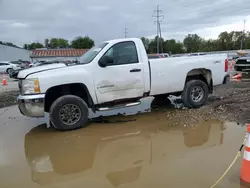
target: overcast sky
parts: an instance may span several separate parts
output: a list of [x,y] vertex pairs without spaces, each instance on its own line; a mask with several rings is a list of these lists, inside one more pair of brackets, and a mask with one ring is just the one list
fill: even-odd
[[128,30],[128,37],[154,36],[156,32],[156,26],[152,17],[153,11],[158,3],[163,11],[164,19],[162,22],[162,34],[165,39],[173,38],[181,40],[189,33],[197,33],[203,37],[208,38],[216,38],[219,33],[226,30],[243,30],[243,20],[246,19],[246,30],[250,30],[250,4],[249,0],[157,0],[63,0],[0,0],[0,41],[9,41],[21,45],[35,41],[44,42],[44,38],[61,37],[70,40],[77,36],[83,36],[88,35],[97,42],[111,39],[124,37],[124,28],[126,23]]

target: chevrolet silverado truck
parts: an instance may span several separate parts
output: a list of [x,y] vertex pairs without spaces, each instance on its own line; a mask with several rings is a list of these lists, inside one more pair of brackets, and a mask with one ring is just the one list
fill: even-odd
[[151,96],[153,96],[157,99],[162,99],[171,95],[182,96],[183,103],[190,108],[197,108],[202,106],[207,101],[208,95],[213,92],[213,86],[221,84],[225,81],[227,74],[226,70],[228,65],[226,54],[222,54],[190,57],[184,57],[153,59],[149,61],[144,45],[140,39],[133,38],[129,39],[120,39],[104,42],[99,45],[94,47],[82,56],[77,64],[73,65],[66,65],[62,63],[30,68],[20,71],[18,74],[20,94],[18,98],[19,108],[22,114],[31,117],[42,117],[49,113],[50,122],[56,129],[63,130],[70,130],[84,127],[88,121],[89,117],[89,109],[94,112],[113,109],[117,109],[140,104],[140,99]]

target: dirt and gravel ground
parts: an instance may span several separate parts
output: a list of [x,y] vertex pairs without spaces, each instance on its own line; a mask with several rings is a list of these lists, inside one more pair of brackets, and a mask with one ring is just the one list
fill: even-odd
[[[174,109],[164,106],[157,108],[152,109],[155,110],[162,110],[166,111],[166,115],[169,120],[174,119],[176,124],[176,119],[180,120],[182,124],[193,124],[197,121],[199,121],[202,119],[212,119],[214,118],[225,121],[235,121],[241,123],[241,124],[250,123],[250,83],[229,83],[229,84],[216,87],[213,95],[209,99],[208,103],[203,107],[199,109],[186,109],[181,106],[183,105],[176,105],[180,108]],[[0,108],[11,106],[16,104],[16,99],[19,93],[19,92],[15,90],[0,92]]]
[[[176,110],[167,111],[166,114],[168,120],[173,120],[174,124],[184,124],[188,126],[193,125],[202,120],[217,119],[223,121],[231,121],[236,122],[243,125],[250,122],[250,83],[237,83],[231,82],[231,83],[224,85],[219,86],[214,89],[214,94],[210,96],[208,101],[206,105],[198,109],[187,109],[181,105],[176,105],[178,106]],[[162,110],[162,108],[159,109]]]

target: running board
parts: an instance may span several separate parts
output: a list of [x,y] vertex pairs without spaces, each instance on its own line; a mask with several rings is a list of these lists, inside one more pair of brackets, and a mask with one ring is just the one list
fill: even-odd
[[124,105],[119,105],[111,107],[105,107],[97,108],[98,111],[102,111],[113,110],[123,108],[129,107],[136,106],[141,104],[141,102],[135,102],[133,103],[128,103]]

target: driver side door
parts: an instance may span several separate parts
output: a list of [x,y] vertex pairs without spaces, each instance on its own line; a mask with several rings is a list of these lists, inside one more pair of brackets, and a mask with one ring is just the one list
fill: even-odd
[[100,64],[95,73],[95,87],[98,103],[103,103],[121,99],[128,99],[133,98],[142,97],[144,92],[144,78],[143,62],[140,62],[137,51],[136,44],[132,41],[128,41],[124,42],[121,42],[113,45],[104,55],[107,58],[100,58],[106,60],[105,65]]

